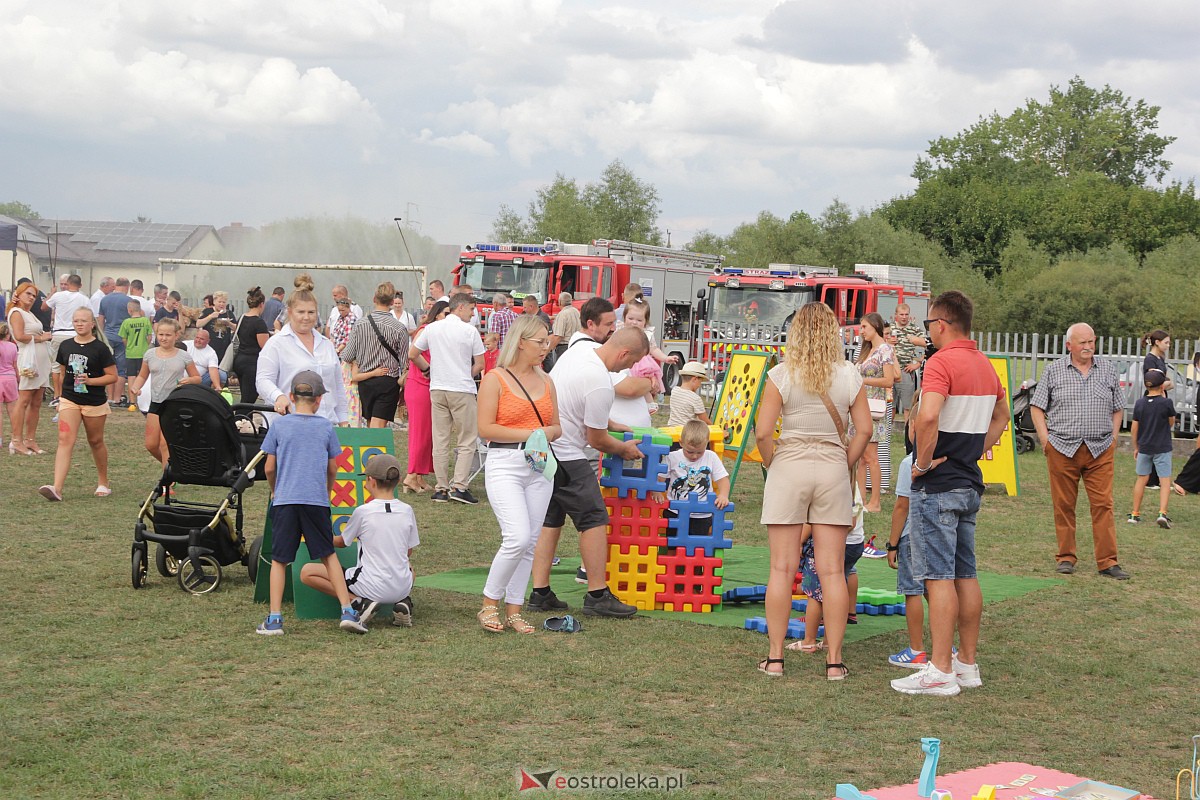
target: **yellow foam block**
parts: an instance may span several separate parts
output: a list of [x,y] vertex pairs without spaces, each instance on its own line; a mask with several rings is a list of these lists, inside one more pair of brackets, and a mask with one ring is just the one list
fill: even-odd
[[658,562],[658,548],[648,548],[650,552],[641,552],[634,547],[629,553],[622,553],[617,545],[610,545],[606,571],[606,580],[614,595],[623,602],[634,606],[641,610],[656,610],[656,594],[664,589],[660,577],[665,571],[666,567]]

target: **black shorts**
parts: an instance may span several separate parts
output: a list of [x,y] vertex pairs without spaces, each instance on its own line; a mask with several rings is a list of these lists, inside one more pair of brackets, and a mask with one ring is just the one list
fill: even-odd
[[127,377],[131,378],[135,377],[140,373],[143,360],[142,358],[133,358],[127,357],[125,360],[126,365]]
[[400,387],[396,378],[389,376],[381,376],[360,381],[358,385],[361,407],[361,412],[364,419],[378,418],[390,421],[394,419],[399,402]]
[[160,413],[160,409],[161,403],[151,401],[148,406],[146,414],[152,414],[157,415]]
[[609,516],[601,493],[596,470],[587,460],[558,461],[558,470],[566,473],[569,482],[564,486],[555,488],[544,518],[544,526],[561,529],[568,514],[577,529],[582,532],[609,524]]
[[332,522],[329,506],[294,504],[285,504],[272,506],[272,537],[271,560],[286,564],[294,562],[302,534],[311,559],[317,560],[334,553]]

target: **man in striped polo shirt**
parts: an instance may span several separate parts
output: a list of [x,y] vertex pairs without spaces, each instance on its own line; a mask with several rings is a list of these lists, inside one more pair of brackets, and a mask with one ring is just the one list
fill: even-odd
[[[977,577],[975,557],[975,522],[984,486],[978,460],[997,443],[1010,418],[1006,392],[992,366],[969,336],[973,314],[973,302],[960,291],[947,291],[936,297],[923,324],[937,352],[925,364],[914,429],[915,443],[909,517],[911,558],[914,578],[923,582],[928,600],[931,634],[930,662],[923,671],[891,682],[893,689],[908,694],[957,695],[962,687],[982,686],[975,656],[982,610],[982,596]],[[953,655],[952,645],[957,627],[961,651]]]

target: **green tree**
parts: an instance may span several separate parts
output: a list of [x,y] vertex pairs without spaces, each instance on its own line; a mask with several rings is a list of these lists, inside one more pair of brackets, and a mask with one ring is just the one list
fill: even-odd
[[1018,174],[1066,177],[1098,172],[1119,185],[1143,185],[1151,178],[1160,183],[1172,164],[1163,158],[1163,152],[1176,138],[1157,135],[1159,107],[1132,100],[1107,84],[1099,90],[1090,87],[1077,75],[1069,81],[1066,91],[1052,85],[1047,104],[1029,98],[1024,106],[1003,118],[996,112],[953,137],[944,137],[931,141],[927,158],[918,159],[913,175],[923,181],[945,170],[962,170],[1008,181]]
[[700,231],[687,246],[692,251],[724,255],[729,266],[762,267],[772,263],[811,264],[822,265],[824,261],[818,246],[821,233],[816,223],[805,212],[795,211],[786,220],[764,210],[753,223],[744,223],[736,227],[728,237],[721,237],[707,231]]
[[590,212],[590,220],[595,230],[606,232],[600,235],[609,238],[653,244],[662,244],[662,235],[656,224],[660,211],[660,198],[654,186],[639,180],[620,160],[614,160],[605,169],[598,183],[587,184],[583,192],[583,202]]
[[553,183],[538,189],[529,204],[527,217],[523,219],[509,206],[503,204],[491,230],[498,240],[535,242],[550,238],[570,242],[585,242],[598,238],[621,239],[653,244],[660,244],[663,236],[657,226],[660,199],[656,189],[650,184],[641,181],[617,159],[608,165],[597,182],[587,184],[581,188],[576,180],[557,172]]
[[34,220],[41,218],[40,214],[32,209],[33,208],[26,203],[14,200],[6,202],[0,202],[0,215],[23,219]]

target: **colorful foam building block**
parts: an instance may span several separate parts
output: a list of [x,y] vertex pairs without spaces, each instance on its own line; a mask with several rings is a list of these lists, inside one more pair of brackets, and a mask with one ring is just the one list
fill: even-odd
[[[800,639],[804,638],[806,629],[804,621],[800,619],[792,618],[789,622],[787,630],[784,638]],[[767,633],[767,624],[764,617],[750,617],[745,620],[744,625],[744,629],[765,634]],[[818,629],[817,636],[820,637],[825,635],[825,630],[822,624]]]
[[623,602],[644,610],[654,610],[659,607],[657,597],[663,589],[662,577],[667,567],[660,562],[659,548],[655,547],[643,548],[609,545],[606,579],[613,593]]
[[662,604],[663,610],[674,611],[709,612],[721,602],[720,592],[723,570],[723,558],[720,550],[710,557],[699,553],[688,554],[681,548],[668,548],[659,552],[658,561],[664,568],[661,580],[663,589],[656,595],[656,602]]
[[[723,509],[717,509],[715,505],[716,495],[710,491],[704,501],[699,500],[697,493],[691,492],[686,500],[671,500],[669,507],[679,515],[668,521],[667,547],[683,547],[690,556],[701,550],[706,556],[711,556],[715,551],[727,549],[733,546],[732,540],[724,535],[732,529],[732,521],[727,519],[727,515],[736,509],[732,502]],[[699,536],[692,533],[691,514],[712,514],[711,531],[705,535]]]
[[[715,425],[709,425],[709,449],[713,450],[719,457],[723,456],[725,445],[725,430],[721,426]],[[682,426],[672,426],[656,429],[663,435],[669,438],[672,443],[679,443],[682,433]]]
[[765,601],[766,589],[766,585],[753,585],[755,586],[739,587],[727,590],[722,595],[722,601],[725,603],[760,603]]
[[906,602],[904,596],[900,595],[893,591],[882,590],[865,587],[860,587],[858,594],[858,602],[865,605],[873,605],[877,606],[890,605],[902,605]]
[[654,443],[652,435],[645,434],[638,438],[629,433],[618,434],[609,434],[626,441],[633,439],[639,441],[638,446],[644,457],[637,462],[626,462],[612,455],[606,455],[602,461],[605,471],[600,480],[601,486],[617,488],[619,496],[630,496],[634,494],[641,499],[646,499],[649,493],[665,491],[665,475],[667,468],[664,458],[669,451],[669,442],[665,444]]
[[[605,496],[605,504],[609,514],[609,524],[607,528],[607,541],[610,546],[634,547],[646,550],[667,546],[667,519],[662,515],[668,504],[655,502],[652,498],[639,498],[633,493],[624,496]],[[617,490],[610,489],[615,494]]]

